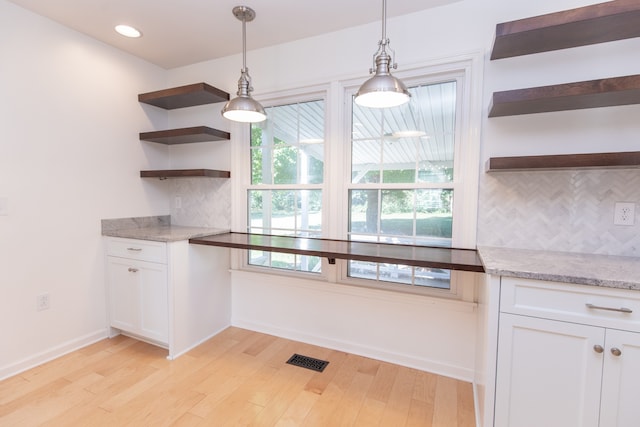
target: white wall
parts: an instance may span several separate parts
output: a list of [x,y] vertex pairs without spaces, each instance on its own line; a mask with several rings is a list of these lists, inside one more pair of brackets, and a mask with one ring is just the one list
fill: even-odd
[[[166,113],[140,107],[136,94],[165,86],[166,71],[123,53],[16,6],[4,0],[0,1],[0,171],[0,196],[8,201],[8,216],[0,216],[0,378],[90,341],[105,336],[106,326],[104,272],[100,220],[106,218],[167,214],[169,210],[166,193],[157,184],[139,179],[139,169],[166,166],[165,148],[138,141],[138,132],[166,125]],[[49,293],[51,309],[36,312],[36,295]]]

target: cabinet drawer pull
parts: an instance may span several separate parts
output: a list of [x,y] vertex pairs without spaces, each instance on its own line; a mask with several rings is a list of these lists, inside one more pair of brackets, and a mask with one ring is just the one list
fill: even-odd
[[138,252],[142,251],[142,248],[136,248],[128,247],[127,250],[130,251]]
[[599,354],[604,352],[604,348],[600,345],[597,345],[597,344],[593,346],[594,351]]
[[615,356],[621,356],[622,353],[621,350],[615,347],[614,347],[609,351]]
[[595,304],[585,303],[586,307],[590,309],[601,310],[611,311],[625,313],[633,313],[633,310],[630,309],[625,307],[616,308],[612,307],[606,307],[594,305]]
[[138,269],[136,268],[130,268],[132,267],[128,268],[128,271],[134,273],[138,272]]

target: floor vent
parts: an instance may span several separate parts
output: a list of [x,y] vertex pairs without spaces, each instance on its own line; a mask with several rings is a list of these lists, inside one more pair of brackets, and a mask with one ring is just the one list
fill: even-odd
[[294,354],[286,363],[297,366],[309,369],[320,372],[322,372],[329,363],[329,362],[297,354]]

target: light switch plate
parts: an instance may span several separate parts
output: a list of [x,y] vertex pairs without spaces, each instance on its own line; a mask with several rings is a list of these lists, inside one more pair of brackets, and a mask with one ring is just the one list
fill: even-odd
[[0,216],[7,216],[8,214],[8,198],[6,197],[1,197],[0,195]]

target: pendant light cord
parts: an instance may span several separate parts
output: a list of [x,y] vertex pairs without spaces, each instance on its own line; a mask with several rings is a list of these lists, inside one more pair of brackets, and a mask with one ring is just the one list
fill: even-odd
[[247,72],[246,61],[246,19],[243,15],[242,22],[242,30],[243,50],[243,67],[242,72]]
[[386,0],[383,0],[382,13],[382,40],[383,44],[386,44]]

